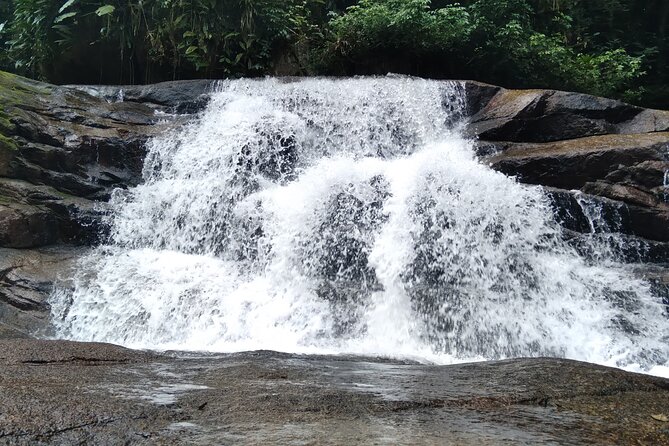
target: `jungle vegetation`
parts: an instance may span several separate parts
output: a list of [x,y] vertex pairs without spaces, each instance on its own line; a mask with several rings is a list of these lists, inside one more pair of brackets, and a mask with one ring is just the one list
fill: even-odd
[[203,77],[212,78],[271,75],[339,75],[401,73],[438,78],[474,79],[514,88],[527,87],[556,88],[613,97],[652,107],[669,108],[669,0],[313,0],[2,0],[0,4],[0,68],[55,83],[146,83],[164,80]]

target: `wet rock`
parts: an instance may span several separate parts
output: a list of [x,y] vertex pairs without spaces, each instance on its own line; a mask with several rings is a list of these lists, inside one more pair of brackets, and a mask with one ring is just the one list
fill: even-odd
[[[468,127],[469,134],[484,140],[523,142],[546,142],[608,134],[624,134],[669,131],[669,111],[647,110],[617,101],[583,94],[549,90],[512,90],[500,89],[489,101],[486,97],[495,91],[491,89],[473,88],[471,83],[469,90],[473,92],[470,121]],[[484,101],[486,106],[480,108]]]
[[319,296],[330,303],[337,329],[340,333],[351,334],[358,326],[360,308],[372,292],[379,290],[381,286],[374,270],[369,263],[370,242],[373,233],[378,230],[387,217],[383,211],[383,205],[389,194],[387,181],[381,176],[376,176],[364,183],[350,184],[330,199],[319,212],[323,219],[304,247],[305,251],[304,273],[318,281],[317,292]]
[[203,109],[208,102],[209,95],[216,87],[216,81],[208,80],[186,80],[182,81],[174,81],[148,85],[120,86],[72,86],[90,94],[112,102],[136,102],[144,104],[152,104],[162,107],[172,112],[181,113],[195,113]]
[[304,356],[267,352],[201,356],[194,355],[164,356],[135,352],[109,345],[27,340],[0,340],[0,444],[226,444],[272,444],[276,443],[343,444],[354,438],[356,444],[377,444],[391,440],[395,444],[538,444],[667,444],[669,433],[652,415],[663,414],[669,404],[669,380],[577,362],[557,359],[526,359],[444,366],[359,357]]
[[[603,179],[610,175],[625,175],[617,171],[633,168],[639,169],[651,162],[658,168],[664,166],[669,170],[669,163],[665,159],[669,151],[669,132],[628,135],[606,135],[547,143],[498,143],[499,152],[487,160],[491,167],[504,173],[516,176],[524,182],[567,189],[581,188],[585,183]],[[650,177],[643,177],[642,182],[651,182],[652,187],[663,185],[660,176]]]
[[[133,186],[140,183],[147,139],[186,118],[156,114],[156,104],[137,102],[111,102],[78,89],[48,85],[0,72],[0,99],[4,106],[0,114],[0,247],[30,248],[60,243],[90,244],[98,242],[105,233],[102,208],[98,203],[107,201],[113,189]],[[170,84],[140,88],[135,93],[137,100],[156,101],[169,105],[204,88],[201,83],[186,84],[180,87]]]
[[[38,184],[48,185],[62,191],[90,198],[105,198],[111,188],[137,184],[141,177],[145,141],[158,130],[159,125],[140,125],[114,120],[107,104],[89,96],[72,98],[67,95],[60,95],[56,92],[30,102],[15,104],[9,109],[9,121],[13,126],[8,136],[15,146],[13,151],[4,150],[5,166],[2,173],[6,177],[25,180]],[[61,107],[68,107],[69,113],[65,115],[54,106],[63,100]],[[144,106],[145,118],[153,120],[153,111]]]
[[[593,230],[590,220],[584,212],[582,201],[578,201],[583,197],[579,192],[548,187],[543,188],[551,201],[553,209],[556,219],[562,227],[569,231],[580,233],[588,233]],[[605,206],[606,202],[602,202],[602,206]],[[593,197],[594,200],[598,200]]]
[[669,241],[669,204],[666,200],[665,172],[669,171],[669,132],[659,132],[630,135],[605,135],[547,143],[520,143],[500,142],[494,143],[497,151],[486,159],[492,168],[517,177],[519,181],[564,189],[579,189],[585,193],[615,201],[620,209],[624,207],[624,232],[659,241]]
[[106,228],[102,220],[103,206],[87,199],[66,194],[48,186],[39,186],[23,181],[0,178],[0,247],[17,248],[31,248],[58,243],[83,244],[92,244],[104,236]]
[[[640,237],[652,241],[669,242],[669,233],[668,229],[669,221],[666,204],[653,201],[636,189],[602,182],[603,183],[587,183],[583,189],[585,193],[578,191],[568,191],[551,188],[545,190],[553,202],[555,214],[561,225],[568,230],[584,233],[589,232],[626,234]],[[649,200],[650,205],[644,204],[644,198]],[[615,190],[606,190],[608,187]]]
[[471,81],[464,81],[463,83],[466,100],[466,116],[474,116],[481,112],[500,91],[504,89],[500,87],[479,82]]
[[251,174],[260,174],[274,181],[288,181],[295,178],[295,172],[299,159],[297,144],[293,135],[284,135],[280,132],[261,132],[259,140],[243,145],[236,157],[237,173],[242,177]]
[[59,246],[47,248],[24,250],[0,248],[0,339],[7,337],[22,337],[49,334],[50,328],[50,311],[48,299],[56,282],[65,289],[69,286],[65,281],[65,277],[70,277],[79,257],[85,253],[87,249],[67,246]]
[[0,339],[0,365],[29,364],[54,364],[77,363],[94,365],[103,363],[110,364],[146,362],[155,355],[150,353],[132,350],[112,344],[100,343],[89,343],[55,340],[14,340]]

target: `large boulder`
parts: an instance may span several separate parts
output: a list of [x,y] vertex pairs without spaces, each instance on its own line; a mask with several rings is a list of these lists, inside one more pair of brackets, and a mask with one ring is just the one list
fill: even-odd
[[573,361],[546,358],[524,359],[439,366],[374,358],[295,355],[263,351],[226,355],[190,355],[187,361],[175,355],[153,355],[104,344],[19,339],[0,342],[0,443],[15,445],[75,444],[143,445],[226,444],[454,444],[466,446],[486,444],[633,445],[668,445],[669,380]]
[[0,247],[15,248],[33,248],[58,243],[81,244],[90,244],[99,240],[105,233],[101,217],[104,204],[61,192],[49,186],[34,185],[22,180],[0,178]]
[[650,110],[637,107],[614,100],[576,93],[551,90],[510,90],[468,81],[464,83],[470,117],[468,129],[469,134],[485,140],[524,142],[546,142],[608,134],[625,134],[669,131],[669,111]]
[[[175,112],[198,110],[212,85],[212,81],[193,81],[138,87],[63,87],[44,84],[0,71],[0,101],[3,105],[0,115],[0,247],[30,248],[61,243],[88,244],[96,242],[104,232],[100,203],[106,202],[114,188],[126,188],[140,183],[146,140],[189,117]],[[125,91],[129,100],[121,100],[121,91]]]
[[575,93],[550,90],[509,90],[466,80],[463,87],[467,97],[468,124],[466,131],[476,142],[477,154],[493,168],[524,182],[567,191],[578,190],[588,195],[609,200],[618,211],[609,214],[612,218],[623,222],[613,230],[651,240],[665,242],[669,241],[669,124],[669,111],[644,109],[613,100]]
[[547,143],[527,143],[497,142],[493,145],[498,152],[485,158],[492,168],[516,177],[523,182],[568,190],[579,190],[587,194],[605,198],[617,202],[621,211],[617,217],[625,220],[626,224],[620,228],[624,232],[659,241],[669,241],[669,189],[665,179],[669,168],[669,132],[639,134],[594,136]]
[[606,179],[615,182],[639,185],[659,198],[664,196],[664,172],[669,170],[669,132],[654,133],[595,136],[544,143],[517,143],[504,141],[495,144],[499,152],[487,159],[492,168],[510,175],[518,176],[521,181],[529,183],[571,189],[579,189],[589,182]]
[[35,184],[47,185],[63,192],[87,198],[104,199],[112,188],[135,184],[140,180],[146,140],[165,127],[164,120],[157,117],[153,108],[137,103],[112,103],[75,89],[40,84],[11,74],[0,73],[0,99],[5,107],[0,117],[0,175],[9,178],[25,180]]

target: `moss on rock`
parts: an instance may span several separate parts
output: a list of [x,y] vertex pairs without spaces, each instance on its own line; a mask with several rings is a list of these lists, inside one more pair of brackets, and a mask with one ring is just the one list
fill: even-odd
[[16,113],[17,108],[35,108],[42,97],[51,93],[51,89],[48,85],[6,72],[0,71],[0,103],[2,106],[0,109],[0,134],[9,135],[13,134],[15,130],[15,126],[11,120],[12,116]]
[[4,151],[9,150],[14,151],[18,150],[18,147],[15,141],[5,136],[1,133],[0,134],[0,151]]

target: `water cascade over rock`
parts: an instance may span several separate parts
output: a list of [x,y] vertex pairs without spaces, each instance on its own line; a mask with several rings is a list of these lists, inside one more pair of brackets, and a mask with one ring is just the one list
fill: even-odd
[[652,288],[612,255],[587,256],[566,242],[546,192],[539,186],[523,185],[477,160],[474,142],[461,135],[465,105],[461,84],[391,77],[374,79],[280,81],[275,79],[223,81],[204,112],[192,123],[151,140],[140,186],[113,192],[109,211],[110,241],[81,260],[73,289],[57,288],[50,301],[58,338],[110,342],[141,348],[228,351],[267,349],[295,352],[357,353],[418,357],[441,362],[526,356],[557,356],[627,367],[651,368],[669,361],[669,326],[665,307]]

